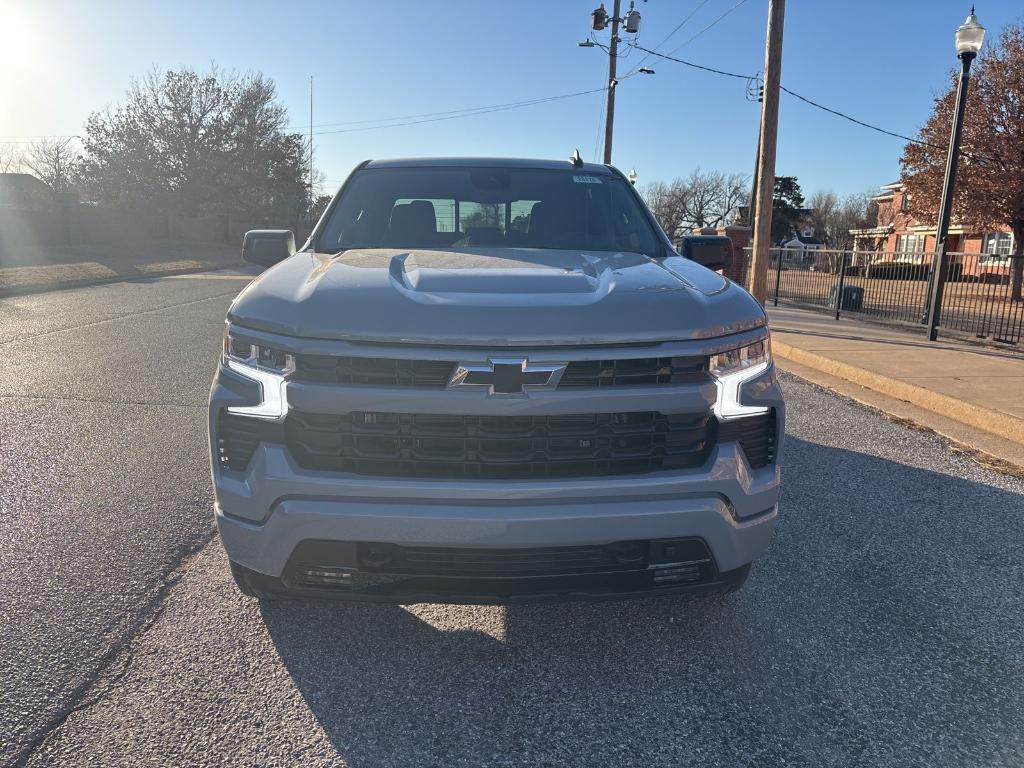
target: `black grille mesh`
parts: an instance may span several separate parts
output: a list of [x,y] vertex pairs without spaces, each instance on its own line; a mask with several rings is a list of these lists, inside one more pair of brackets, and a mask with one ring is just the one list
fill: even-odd
[[[700,465],[706,458],[714,442],[739,442],[751,468],[761,468],[774,461],[776,450],[776,421],[775,412],[717,423],[717,441],[708,417],[695,415],[669,416],[653,413],[544,417],[479,417],[358,413],[341,416],[292,413],[285,425],[221,412],[217,424],[218,458],[221,468],[244,471],[259,442],[286,442],[299,463],[306,468],[391,476],[456,477],[543,477],[634,473]],[[537,464],[550,463],[544,470]]]
[[448,478],[538,478],[629,474],[702,465],[711,450],[713,437],[709,414],[666,415],[654,412],[547,416],[492,416],[424,415],[369,412],[355,412],[339,416],[291,412],[285,423],[285,441],[296,462],[305,469],[347,472],[366,475]]
[[462,577],[527,577],[644,570],[659,564],[711,566],[711,555],[701,539],[650,540],[623,541],[604,544],[547,547],[503,548],[447,547],[402,545],[387,543],[357,543],[359,570],[366,572]]
[[704,380],[708,375],[708,357],[643,357],[638,359],[574,360],[566,368],[558,387],[607,387],[640,386],[655,384],[683,384]]
[[[330,356],[324,355],[297,355],[293,380],[316,383],[442,388],[447,385],[457,365],[458,361]],[[707,358],[696,356],[578,361],[570,361],[558,387],[650,386],[699,382],[707,377]]]
[[240,471],[245,469],[256,448],[264,437],[263,424],[261,420],[231,414],[225,411],[221,411],[218,418],[216,438],[219,464],[223,468]]
[[718,442],[739,441],[749,464],[753,468],[760,468],[766,466],[775,458],[775,447],[776,420],[774,410],[764,415],[742,418],[721,422],[718,431]]
[[294,380],[322,383],[399,386],[446,387],[457,363],[447,361],[429,360],[411,360],[384,358],[348,357],[317,355],[297,355]]
[[620,359],[593,361],[574,361],[569,363],[558,387],[641,386],[687,383],[700,381],[707,377],[707,359],[702,357],[666,357],[664,358]]

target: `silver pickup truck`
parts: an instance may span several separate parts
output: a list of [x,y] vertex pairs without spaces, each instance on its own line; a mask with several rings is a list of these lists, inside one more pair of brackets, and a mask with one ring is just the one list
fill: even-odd
[[779,493],[778,459],[784,412],[763,310],[745,290],[716,273],[722,250],[695,247],[678,254],[630,183],[613,167],[579,162],[460,158],[365,161],[346,181],[299,252],[290,231],[249,231],[242,247],[246,260],[269,267],[240,293],[229,309],[223,351],[210,398],[210,442],[218,528],[238,586],[252,596],[300,594],[372,601],[499,603],[527,600],[623,597],[689,591],[721,593],[737,589],[770,541]]

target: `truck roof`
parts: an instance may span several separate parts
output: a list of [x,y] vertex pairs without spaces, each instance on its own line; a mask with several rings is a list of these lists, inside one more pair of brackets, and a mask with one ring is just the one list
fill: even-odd
[[420,158],[399,158],[368,161],[364,167],[374,169],[387,168],[434,167],[494,167],[555,170],[574,170],[578,172],[599,175],[613,175],[614,171],[610,166],[593,163],[585,163],[580,166],[573,166],[569,159],[559,160],[483,157],[424,157]]

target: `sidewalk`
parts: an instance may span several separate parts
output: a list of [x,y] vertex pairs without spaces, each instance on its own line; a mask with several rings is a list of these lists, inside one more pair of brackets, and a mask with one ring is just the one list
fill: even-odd
[[232,267],[242,265],[240,244],[209,243],[164,240],[114,244],[106,246],[57,246],[32,250],[24,249],[6,255],[0,268],[0,297],[63,288]]
[[928,343],[923,333],[884,328],[853,320],[836,320],[828,314],[805,310],[769,307],[768,314],[773,336],[773,350],[779,367],[903,418],[919,423],[966,445],[1024,468],[1024,349],[1017,353],[945,340]]

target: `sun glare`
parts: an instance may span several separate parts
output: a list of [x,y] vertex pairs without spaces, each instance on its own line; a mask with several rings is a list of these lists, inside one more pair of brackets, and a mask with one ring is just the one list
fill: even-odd
[[33,24],[26,7],[17,5],[9,0],[0,4],[0,26],[3,30],[3,43],[0,47],[0,81],[3,85],[4,94],[0,94],[0,100],[5,97],[7,90],[33,69],[37,58],[36,46],[38,42]]

